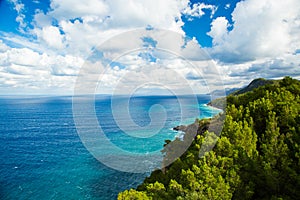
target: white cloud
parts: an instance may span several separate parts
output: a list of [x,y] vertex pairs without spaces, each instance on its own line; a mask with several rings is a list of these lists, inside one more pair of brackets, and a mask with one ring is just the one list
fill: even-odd
[[[128,1],[125,5],[123,1],[99,1],[91,0],[86,2],[80,1],[59,1],[53,0],[51,3],[51,8],[47,13],[37,10],[33,20],[34,29],[30,32],[38,37],[38,43],[32,42],[27,39],[6,35],[5,40],[11,42],[17,46],[24,46],[24,48],[10,48],[5,52],[0,55],[0,65],[7,79],[4,84],[14,84],[16,88],[21,87],[30,87],[26,81],[31,80],[36,87],[51,89],[56,88],[64,89],[68,88],[73,89],[73,84],[80,67],[83,63],[83,58],[90,56],[91,50],[106,40],[120,33],[137,28],[149,26],[157,28],[165,28],[177,31],[181,31],[181,11],[185,5],[180,1],[169,0],[161,2],[159,1],[154,2],[149,0],[141,2]],[[125,70],[121,70],[116,68],[107,71],[110,75],[107,84],[110,85]],[[129,37],[125,40],[130,40],[133,45],[142,47],[142,42],[140,38]],[[107,59],[123,47],[118,43],[115,49],[111,49],[111,55],[106,55]],[[7,76],[7,72],[13,75],[14,76]],[[53,26],[54,20],[58,26]],[[7,47],[1,44],[1,49]],[[113,48],[112,44],[108,47]]]
[[224,17],[219,17],[211,23],[211,30],[208,34],[213,38],[213,47],[208,49],[213,57],[218,60],[217,64],[224,75],[224,79],[225,87],[241,87],[247,85],[252,79],[261,77],[275,79],[285,76],[291,76],[295,78],[300,78],[300,55],[296,52],[300,45],[300,2],[296,0],[277,1],[267,0],[263,1],[257,0],[246,0],[238,3],[232,14],[233,25],[228,25],[228,20]]
[[[182,15],[189,17],[201,17],[208,12],[213,16],[217,8],[203,3],[190,4],[188,0],[152,0],[134,1],[112,0],[108,1],[102,0],[89,0],[85,1],[73,0],[52,0],[50,9],[45,13],[41,10],[37,10],[32,23],[34,28],[29,32],[33,37],[29,39],[7,35],[4,40],[25,48],[11,48],[0,42],[0,64],[1,68],[0,79],[6,76],[5,84],[13,85],[17,88],[35,87],[50,90],[72,90],[76,76],[81,66],[94,48],[111,38],[121,33],[139,28],[151,27],[171,30],[184,35],[182,28],[183,23],[181,19]],[[207,78],[212,86],[218,75],[213,67],[214,63],[207,64],[208,57],[199,49],[199,45],[195,39],[185,40],[181,35],[175,34],[171,37],[165,38],[160,35],[151,35],[152,39],[157,41],[157,48],[172,49],[172,54],[155,51],[149,53],[157,59],[157,64],[166,67],[151,71],[151,62],[137,55],[123,55],[118,59],[120,66],[107,69],[104,84],[107,91],[117,84],[120,78],[126,76],[123,80],[134,83],[152,79],[159,81],[161,77],[169,81],[170,87],[184,89],[180,82],[176,81],[176,74],[180,74],[183,79],[187,79],[190,84],[202,91],[203,79]],[[212,24],[212,29],[209,34],[214,38],[214,47],[213,52],[216,57],[221,58],[222,53],[221,49],[225,49],[229,55],[236,55],[236,52],[248,56],[239,45],[251,39],[261,37],[256,35],[268,35],[268,31],[261,29],[261,33],[255,34],[255,25],[246,26],[252,21],[247,17],[253,17],[258,21],[254,11],[250,9],[253,14],[248,13],[248,4],[242,4],[236,8],[233,18],[235,22],[233,30],[228,32],[229,24],[225,17],[216,18]],[[129,34],[127,38],[120,38],[109,45],[102,56],[109,61],[116,58],[122,50],[133,47],[143,48],[142,39]],[[175,55],[180,55],[189,60],[194,64],[200,66],[200,71],[195,71]],[[104,67],[93,63],[96,68],[86,72],[95,74],[92,80],[97,80],[97,73]],[[297,29],[289,29],[295,31],[294,38],[281,43],[284,44],[297,39]],[[239,38],[239,34],[243,35],[249,31],[249,37],[243,40]],[[261,12],[260,17],[271,15],[273,11]],[[239,12],[243,6],[247,8],[244,12],[245,18]],[[167,73],[167,69],[175,69],[174,73]],[[150,66],[142,70],[141,66]],[[256,55],[250,51],[250,56]],[[278,36],[270,39],[274,41]],[[129,73],[134,75],[128,78]],[[258,8],[264,3],[259,3]],[[127,66],[124,70],[122,65]],[[31,39],[37,37],[36,41]],[[20,15],[23,9],[20,8]],[[240,40],[235,42],[236,38]],[[280,35],[280,32],[275,32]]]
[[19,0],[10,0],[8,1],[14,5],[14,9],[17,13],[16,22],[20,23],[19,24],[19,30],[22,31],[23,31],[23,30],[27,25],[25,21],[25,15],[23,14],[24,10],[24,4]]
[[36,29],[39,28],[41,28],[47,26],[51,26],[52,24],[52,17],[48,15],[41,10],[40,9],[36,9],[35,11],[35,15],[33,17],[33,23]]
[[[300,42],[300,2],[296,0],[275,1],[269,0],[246,0],[238,3],[232,14],[233,25],[224,17],[218,17],[212,21],[209,34],[213,39],[213,48],[207,49],[218,62],[210,61],[209,57],[199,49],[199,45],[195,39],[186,40],[179,34],[170,35],[166,38],[158,33],[148,36],[158,43],[156,47],[174,51],[172,53],[154,50],[146,52],[149,56],[153,56],[158,64],[166,68],[151,71],[152,61],[136,54],[128,54],[117,57],[122,51],[132,48],[141,49],[144,44],[141,38],[134,35],[129,35],[125,38],[120,37],[107,45],[106,49],[100,48],[99,52],[105,50],[104,54],[95,57],[86,73],[93,74],[93,81],[98,79],[97,73],[105,67],[94,61],[103,56],[108,62],[117,58],[118,62],[115,67],[108,68],[105,74],[103,88],[106,92],[110,90],[124,77],[123,81],[134,82],[138,83],[146,80],[164,78],[174,89],[183,87],[175,80],[178,73],[185,79],[189,79],[189,84],[203,92],[203,84],[205,78],[212,86],[215,79],[221,79],[216,68],[222,68],[225,81],[228,85],[241,86],[247,83],[249,79],[261,76],[272,78],[293,74],[298,77],[300,66],[299,50]],[[91,53],[93,49],[109,39],[121,33],[140,28],[150,27],[168,29],[184,35],[182,28],[183,23],[181,19],[182,15],[192,18],[201,17],[205,14],[210,13],[212,18],[218,7],[201,3],[192,4],[187,0],[149,0],[137,1],[129,0],[125,2],[121,0],[89,0],[85,1],[73,0],[52,0],[50,9],[45,13],[41,10],[37,10],[31,23],[34,28],[26,32],[31,35],[27,38],[1,32],[0,49],[0,90],[4,92],[4,87],[25,88],[32,88],[54,92],[59,91],[71,91],[78,72],[84,61]],[[18,20],[20,27],[25,27],[24,5],[18,0],[11,0],[18,14]],[[183,60],[179,59],[178,55],[188,59],[193,64],[199,67],[199,71],[189,68]],[[166,71],[167,68],[175,70],[173,74]],[[141,66],[149,66],[149,68],[141,68]],[[227,9],[232,5],[225,5]]]
[[222,44],[222,43],[225,39],[228,33],[228,26],[229,28],[228,20],[224,17],[219,17],[215,19],[214,19],[212,23],[211,24],[211,31],[207,34],[213,38],[213,44],[216,45]]
[[106,22],[108,28],[128,28],[145,27],[149,25],[156,28],[163,28],[171,30],[178,31],[182,32],[180,26],[182,25],[181,16],[181,11],[187,6],[188,2],[187,0],[182,1],[180,0],[166,0],[162,1],[158,0],[149,0],[137,1],[131,0],[127,0],[125,4],[123,0],[112,0],[106,2],[110,8],[109,17]]
[[6,51],[9,47],[5,44],[4,44],[2,40],[0,40],[0,52],[2,52]]
[[105,1],[99,0],[87,0],[83,1],[77,0],[63,0],[65,1],[57,0],[51,0],[51,5],[50,3],[51,10],[48,14],[56,19],[60,21],[62,20],[78,18],[88,16],[95,16],[102,17],[106,16],[109,12],[108,13],[109,9]]
[[203,3],[196,3],[191,5],[190,4],[185,8],[183,12],[186,15],[192,17],[200,17],[206,14],[204,10],[210,10],[211,12],[211,16],[212,18],[217,8],[216,6]]
[[[69,87],[75,82],[76,76],[80,67],[83,63],[83,59],[69,55],[64,56],[58,55],[51,55],[44,53],[39,53],[27,48],[16,48],[6,47],[6,51],[0,51],[0,92],[6,92],[14,93],[14,91],[26,93],[49,93],[56,94],[66,92],[71,93],[73,89]],[[10,90],[6,90],[7,87],[16,89]],[[56,90],[52,89],[56,88]]]
[[259,60],[247,64],[247,67],[240,68],[239,70],[231,71],[228,76],[235,77],[242,77],[249,79],[250,76],[252,79],[257,78],[263,77],[265,78],[276,79],[280,78],[284,76],[292,76],[296,78],[300,78],[300,65],[299,60],[300,56],[298,55],[296,56],[290,56],[288,60],[288,58],[283,59],[279,58],[275,59],[269,59]]
[[50,26],[45,26],[47,27],[43,27],[41,31],[37,33],[41,40],[46,42],[47,45],[51,48],[62,49],[64,46],[63,42],[64,38],[64,37],[60,32],[58,27]]
[[[118,94],[134,93],[138,88],[143,89],[141,88],[147,89],[148,87],[152,88],[167,88],[173,92],[180,94],[191,94],[192,91],[206,93],[207,92],[206,88],[202,84],[198,82],[195,84],[196,81],[190,81],[185,75],[188,73],[193,73],[190,67],[180,65],[182,62],[182,60],[176,60],[177,65],[173,65],[170,63],[165,65],[147,64],[135,66],[135,70],[127,69],[109,69],[102,77],[99,84],[98,91],[112,91]],[[195,76],[199,74],[194,72]]]
[[[268,57],[272,57],[274,58],[289,53],[294,52],[296,46],[299,46],[300,36],[299,30],[300,10],[300,2],[297,0],[275,1],[268,0],[264,1],[256,0],[248,0],[239,2],[232,14],[232,18],[234,22],[232,30],[228,32],[224,27],[225,25],[225,20],[221,18],[217,18],[212,24],[211,32],[209,33],[212,37],[215,45],[212,51],[216,58],[220,59],[223,62],[243,62]],[[224,21],[220,24],[215,21]],[[215,33],[216,29],[220,32]]]
[[[108,1],[100,0],[77,1],[71,0],[64,1],[52,0],[51,7],[47,14],[37,9],[33,24],[35,28],[32,33],[37,34],[40,41],[46,41],[50,47],[59,48],[63,47],[62,52],[86,57],[90,53],[90,49],[100,44],[111,37],[120,33],[138,28],[144,28],[148,26],[158,28],[162,28],[175,31],[184,34],[181,28],[183,24],[181,19],[182,11],[188,6],[188,1],[174,0],[169,0],[159,1],[161,0],[126,1],[126,3],[122,0],[112,0]],[[56,27],[51,26],[54,20],[58,26]]]

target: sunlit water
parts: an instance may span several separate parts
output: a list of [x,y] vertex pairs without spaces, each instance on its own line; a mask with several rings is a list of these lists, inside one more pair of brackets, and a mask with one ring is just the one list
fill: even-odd
[[[72,115],[72,97],[28,97],[26,98],[0,98],[0,199],[115,199],[120,191],[138,186],[148,174],[132,174],[111,169],[102,164],[86,150],[77,134]],[[197,117],[201,118],[214,116],[218,111],[204,105],[211,100],[208,96],[198,96],[198,104],[190,103],[189,97],[185,97],[184,105],[179,105],[177,97],[140,97],[132,98],[129,105],[130,115],[135,123],[140,126],[145,126],[150,123],[149,108],[156,104],[162,105],[165,109],[167,116],[164,126],[154,137],[137,140],[129,138],[117,125],[112,114],[110,96],[98,96],[95,102],[95,107],[99,123],[108,137],[114,144],[128,151],[139,152],[160,151],[166,139],[173,139],[179,134],[171,129],[181,123],[189,124]],[[181,117],[183,108],[189,111],[190,115],[181,122]],[[199,116],[194,116],[195,110],[199,111]],[[119,113],[123,121],[127,119],[122,117],[122,113]],[[160,109],[156,115],[160,115]]]

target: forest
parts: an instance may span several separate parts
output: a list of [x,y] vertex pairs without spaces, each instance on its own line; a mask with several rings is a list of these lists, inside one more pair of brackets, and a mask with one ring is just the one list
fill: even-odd
[[[253,89],[242,92],[237,92],[227,96],[227,103],[225,112],[214,118],[224,118],[224,124],[220,136],[205,128],[211,123],[213,119],[203,119],[198,121],[199,125],[198,131],[192,143],[184,154],[164,169],[153,171],[138,188],[124,191],[118,194],[118,200],[149,199],[176,200],[217,199],[300,199],[300,114],[300,81],[285,76],[282,80],[272,81]],[[199,157],[199,151],[201,146],[213,141],[217,142],[212,150]],[[175,140],[166,142],[175,148],[185,141]],[[163,149],[166,159],[171,151]]]

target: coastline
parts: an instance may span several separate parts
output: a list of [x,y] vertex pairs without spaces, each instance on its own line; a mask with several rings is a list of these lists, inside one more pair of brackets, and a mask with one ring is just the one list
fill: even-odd
[[203,120],[204,119],[211,119],[217,115],[220,114],[224,113],[224,110],[221,108],[211,105],[211,102],[210,102],[206,104],[202,104],[204,105],[210,108],[210,109],[220,111],[216,114],[215,114],[212,116],[208,118],[195,118],[195,121],[192,123],[184,125],[186,124],[184,124],[178,125],[172,128],[172,130],[179,132],[183,132],[182,136],[180,137],[183,137],[186,132],[192,128],[190,127],[193,127],[198,126],[198,127],[199,129],[199,125],[198,125],[199,121]]
[[217,107],[212,105],[210,101],[209,103],[205,104],[208,108],[209,107],[214,110],[219,110],[221,114],[222,113],[224,112],[224,108]]

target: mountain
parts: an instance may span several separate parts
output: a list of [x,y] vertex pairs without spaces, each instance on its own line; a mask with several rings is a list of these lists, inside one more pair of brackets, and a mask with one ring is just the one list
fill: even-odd
[[268,84],[273,84],[277,82],[274,80],[267,80],[263,78],[257,78],[259,79],[254,79],[249,85],[241,89],[235,91],[230,94],[237,95],[242,94],[250,91],[254,89]]
[[224,92],[226,96],[227,95],[228,95],[232,93],[241,89],[242,88],[225,88],[225,92],[224,90],[215,90],[207,95],[218,96],[224,96]]
[[225,91],[223,90],[215,90],[210,93],[209,94],[209,95],[218,96],[224,96],[224,91],[226,96],[231,95],[237,95],[242,94],[246,92],[250,91],[261,86],[263,86],[267,84],[272,84],[276,83],[276,80],[269,80],[262,78],[256,78],[258,79],[254,79],[250,84],[245,87],[241,88],[225,88]]
[[[118,199],[195,199],[300,199],[300,149],[300,81],[286,76],[284,79],[271,82],[259,79],[251,82],[245,89],[230,95],[225,99],[227,103],[226,111],[211,119],[204,119],[196,121],[191,128],[187,128],[183,140],[166,141],[164,152],[164,161],[169,159],[177,149],[183,147],[186,140],[192,138],[192,142],[183,155],[178,158],[171,164],[161,170],[156,170],[151,173],[138,188],[124,191],[118,195]],[[203,149],[208,149],[207,153],[201,154]],[[216,134],[221,127],[221,135]],[[194,129],[196,123],[198,123],[198,129]]]
[[[250,82],[250,84],[243,88],[238,88],[226,89],[226,95],[229,96],[233,96],[240,95],[253,90],[262,86],[274,84],[276,84],[279,82],[276,80],[267,80],[263,78],[257,78],[259,79],[254,79],[254,80]],[[224,109],[224,106],[226,106],[226,97],[222,97],[221,98],[213,99],[210,103],[209,101],[208,105],[211,106],[221,109]],[[214,91],[213,95],[215,95],[220,94],[219,91]]]

